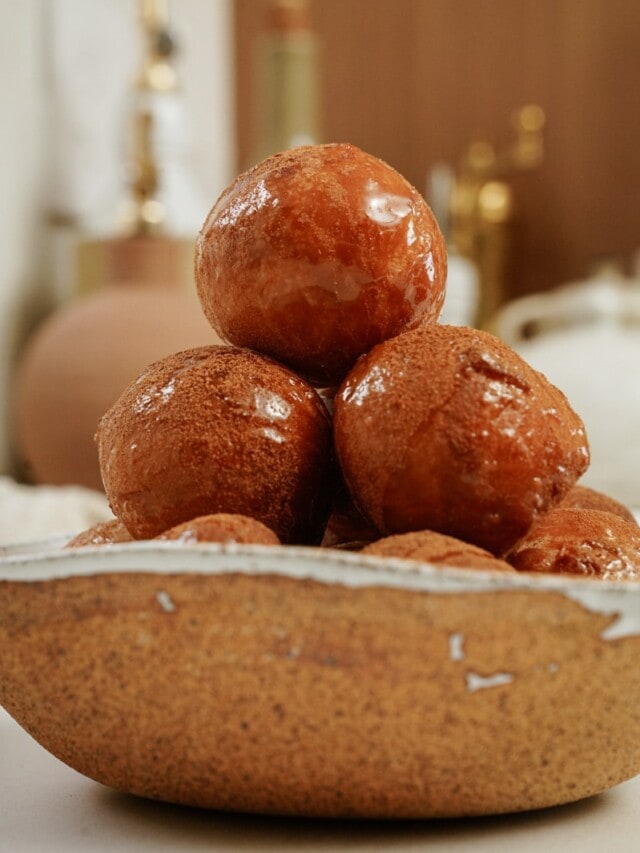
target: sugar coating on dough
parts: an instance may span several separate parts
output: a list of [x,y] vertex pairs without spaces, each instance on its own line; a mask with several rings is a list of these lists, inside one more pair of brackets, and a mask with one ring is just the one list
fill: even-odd
[[161,534],[156,538],[162,540],[175,540],[185,543],[207,542],[249,544],[262,544],[279,545],[280,541],[274,532],[257,520],[238,514],[218,513],[196,518],[178,525]]
[[82,547],[86,546],[114,544],[124,542],[131,542],[133,538],[123,523],[118,519],[114,519],[106,522],[101,522],[79,533],[70,540],[65,547]]
[[514,571],[512,566],[483,549],[449,536],[430,531],[418,531],[409,533],[389,536],[367,545],[362,549],[361,553],[374,556],[405,559],[460,568],[500,571]]
[[632,523],[637,525],[637,521],[630,509],[612,497],[592,488],[578,484],[572,488],[558,506],[558,508],[576,508],[601,510],[611,512]]

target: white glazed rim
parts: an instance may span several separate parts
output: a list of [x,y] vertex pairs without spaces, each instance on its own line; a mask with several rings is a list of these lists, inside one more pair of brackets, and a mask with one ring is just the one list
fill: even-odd
[[486,593],[505,590],[521,590],[533,592],[557,592],[577,602],[590,611],[611,617],[612,621],[602,634],[603,639],[612,640],[630,636],[640,636],[640,580],[611,581],[555,575],[493,571],[445,567],[405,560],[381,558],[352,552],[310,547],[195,543],[186,545],[177,541],[147,541],[64,549],[67,537],[0,550],[0,581],[28,583],[110,574],[129,574],[146,573],[159,575],[192,574],[208,575],[241,574],[256,576],[274,575],[350,588],[381,588],[433,593]]

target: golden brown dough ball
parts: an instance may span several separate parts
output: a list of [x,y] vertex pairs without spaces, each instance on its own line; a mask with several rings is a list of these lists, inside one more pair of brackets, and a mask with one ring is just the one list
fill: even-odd
[[314,389],[288,369],[256,353],[230,347],[209,346],[184,351],[152,364],[121,396],[100,422],[97,437],[100,462],[105,489],[112,509],[136,539],[152,538],[176,525],[199,516],[223,512],[250,516],[273,530],[284,543],[313,543],[319,541],[326,523],[331,490],[331,432],[329,416]]
[[437,319],[443,303],[446,274],[446,247],[435,218],[423,198],[394,168],[348,143],[301,147],[271,156],[240,176],[223,192],[206,220],[197,241],[196,276],[199,295],[206,316],[224,340],[273,356],[319,384],[338,384],[360,354],[406,328]]
[[599,510],[572,508],[556,508],[538,521],[523,539],[515,545],[506,558],[511,565],[521,571],[569,574],[619,580],[640,579],[640,530],[637,525],[609,512]]
[[163,540],[177,540],[183,543],[207,542],[222,543],[255,544],[278,545],[280,541],[274,532],[257,520],[242,515],[225,513],[217,513],[196,518],[178,525],[159,535],[156,539]]
[[114,519],[106,522],[101,522],[79,533],[69,541],[65,547],[81,547],[95,545],[105,545],[133,541],[133,538],[122,522],[118,519]]
[[430,531],[417,531],[404,534],[392,535],[365,546],[362,550],[362,554],[382,557],[406,559],[439,565],[462,568],[512,572],[513,568],[507,563],[483,549],[449,536]]
[[637,524],[637,520],[631,510],[613,498],[589,487],[579,485],[575,485],[568,493],[558,506],[558,508],[572,508],[593,509],[611,512],[632,523]]
[[427,324],[380,344],[358,361],[340,388],[334,402],[334,440],[342,472],[356,504],[384,535],[429,529],[467,541],[500,556],[524,534],[537,517],[559,502],[588,466],[589,452],[583,424],[560,391],[523,361],[512,349],[490,334],[470,328]]

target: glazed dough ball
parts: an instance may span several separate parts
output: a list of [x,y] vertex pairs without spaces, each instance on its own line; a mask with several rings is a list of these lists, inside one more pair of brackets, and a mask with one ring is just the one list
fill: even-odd
[[358,357],[375,344],[423,322],[436,321],[442,307],[446,274],[446,246],[433,214],[418,192],[393,167],[347,143],[302,147],[274,155],[238,177],[221,196],[207,218],[197,241],[196,276],[199,295],[206,316],[224,340],[270,355],[320,384],[338,384]]
[[640,530],[636,524],[628,521],[613,513],[599,510],[558,507],[539,520],[507,556],[508,562],[520,571],[570,574],[616,580],[640,579]]
[[513,571],[513,567],[503,560],[497,558],[487,551],[478,547],[449,536],[430,531],[419,531],[403,534],[393,535],[367,545],[362,549],[361,554],[390,558],[406,559],[451,567],[498,571]]
[[184,351],[154,363],[129,387],[101,420],[97,435],[100,464],[105,488],[112,510],[136,539],[152,538],[180,523],[201,516],[220,512],[246,515],[267,525],[284,543],[312,543],[320,540],[327,519],[331,488],[331,432],[329,415],[313,388],[286,368],[260,355],[241,349],[211,346]]
[[342,478],[338,476],[330,513],[321,543],[322,547],[360,549],[364,544],[380,539],[379,532],[366,520],[355,505]]
[[185,543],[209,542],[218,543],[258,544],[277,545],[281,543],[275,533],[259,521],[242,515],[225,513],[217,513],[196,518],[178,525],[163,533],[155,538],[161,540],[175,540]]
[[637,521],[631,510],[615,499],[592,488],[580,485],[575,485],[568,493],[558,506],[558,508],[571,508],[592,509],[605,511],[613,513],[630,522],[637,525]]
[[559,502],[587,467],[590,457],[583,425],[562,393],[503,343],[488,333],[463,327],[424,325],[377,346],[357,363],[335,397],[334,422],[335,445],[343,475],[356,504],[383,534],[430,529],[467,541],[500,556],[525,533],[537,517]]
[[99,523],[79,533],[69,541],[65,547],[81,547],[97,545],[105,545],[126,542],[131,542],[133,538],[124,525],[119,519],[114,519],[109,521]]

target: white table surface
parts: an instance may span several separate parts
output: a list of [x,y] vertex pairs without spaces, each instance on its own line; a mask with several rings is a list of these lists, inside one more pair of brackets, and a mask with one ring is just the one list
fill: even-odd
[[0,853],[97,853],[189,851],[229,852],[260,851],[405,851],[472,851],[550,853],[554,851],[588,853],[636,853],[640,848],[640,776],[612,790],[579,803],[531,813],[490,818],[442,821],[374,822],[306,820],[223,814],[167,805],[120,794],[91,781],[65,766],[34,741],[0,708]]

